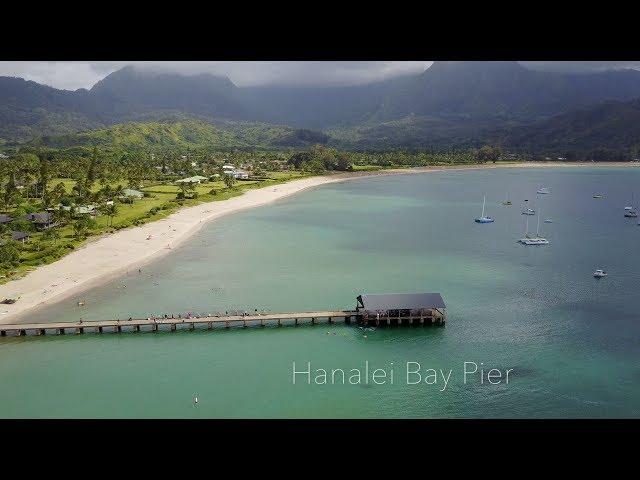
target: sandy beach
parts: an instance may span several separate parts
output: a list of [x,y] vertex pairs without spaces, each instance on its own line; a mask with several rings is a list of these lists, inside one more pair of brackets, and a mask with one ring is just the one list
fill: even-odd
[[[516,163],[512,164],[469,165],[450,167],[429,167],[329,175],[301,179],[274,186],[249,190],[240,196],[222,201],[210,202],[182,209],[163,219],[101,237],[51,264],[40,267],[21,278],[0,286],[0,298],[19,298],[13,305],[0,305],[0,324],[15,323],[28,320],[26,313],[32,309],[46,306],[104,282],[130,269],[138,269],[144,264],[169,253],[201,228],[207,222],[238,211],[267,204],[310,188],[325,184],[377,175],[409,174],[458,169],[543,167],[596,166],[592,163],[577,163],[573,164],[559,163]],[[640,166],[627,163],[613,164],[609,163],[605,166]]]

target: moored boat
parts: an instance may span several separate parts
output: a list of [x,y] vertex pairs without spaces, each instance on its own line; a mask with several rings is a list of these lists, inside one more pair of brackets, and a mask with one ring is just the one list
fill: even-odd
[[484,224],[485,223],[493,223],[495,219],[491,218],[493,217],[485,216],[485,208],[486,196],[484,196],[483,199],[483,204],[481,217],[477,218],[475,218],[475,222]]

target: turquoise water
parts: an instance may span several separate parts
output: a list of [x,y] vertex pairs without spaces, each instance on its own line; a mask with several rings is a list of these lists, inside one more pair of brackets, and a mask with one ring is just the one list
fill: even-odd
[[[361,418],[640,417],[640,261],[637,255],[640,225],[622,216],[633,191],[640,200],[640,170],[615,168],[565,169],[502,169],[369,178],[316,188],[271,205],[236,214],[210,224],[171,255],[113,281],[36,313],[38,321],[137,317],[154,314],[222,311],[234,309],[284,311],[353,308],[357,293],[440,291],[449,307],[445,328],[392,328],[364,332],[352,324],[145,333],[7,338],[0,340],[0,417],[182,418],[351,417]],[[353,369],[386,369],[386,383],[341,384],[307,384],[302,374],[292,384],[293,361],[301,371],[308,361],[313,369]],[[527,248],[515,242],[524,233],[525,217],[519,213],[525,197],[555,223],[540,225],[552,245]],[[423,375],[428,368],[452,371],[445,389],[440,373],[435,384],[406,384],[405,362],[420,362]],[[464,362],[474,362],[486,371],[497,368],[504,374],[500,384],[481,383],[477,374],[463,377]],[[477,225],[472,219],[480,215],[483,194],[487,195],[487,214],[496,217],[495,224]],[[591,276],[596,267],[609,270],[609,277],[598,281]],[[535,197],[538,186],[548,187],[552,193]],[[514,206],[501,206],[507,192]],[[592,199],[593,193],[606,193],[606,199]],[[530,230],[535,230],[537,217],[530,217]],[[503,377],[511,369],[508,385]],[[79,298],[87,304],[77,308]]]

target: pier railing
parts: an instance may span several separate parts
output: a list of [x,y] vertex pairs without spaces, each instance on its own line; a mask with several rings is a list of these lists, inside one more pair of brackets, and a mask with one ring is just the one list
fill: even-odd
[[9,324],[0,325],[0,337],[55,334],[61,335],[69,333],[76,334],[133,331],[133,332],[187,329],[192,330],[198,327],[205,327],[210,330],[216,327],[229,328],[233,326],[240,326],[245,327],[258,325],[263,327],[269,324],[280,326],[284,324],[292,324],[296,326],[303,322],[315,324],[325,319],[327,323],[342,321],[346,323],[356,322],[367,325],[443,325],[445,320],[444,315],[437,315],[369,318],[364,318],[361,313],[352,310],[276,313],[249,315],[233,315],[199,316],[171,318],[164,317],[160,318],[151,317],[143,319],[87,321]]

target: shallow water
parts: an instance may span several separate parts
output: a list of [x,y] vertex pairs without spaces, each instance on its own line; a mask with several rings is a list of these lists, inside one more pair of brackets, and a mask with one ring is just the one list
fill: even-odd
[[[320,187],[264,207],[239,213],[210,224],[166,258],[35,314],[36,321],[124,318],[156,314],[240,310],[294,311],[353,308],[357,293],[440,291],[448,306],[445,328],[396,328],[365,331],[344,324],[183,332],[5,338],[0,341],[0,417],[142,417],[146,418],[331,417],[640,417],[640,278],[637,252],[640,226],[623,215],[633,193],[640,199],[640,170],[617,168],[558,168],[444,172],[369,178]],[[313,368],[352,370],[385,369],[386,383],[341,384],[307,384],[301,374],[292,385],[292,364],[300,370],[310,361]],[[526,217],[520,214],[525,197],[555,223],[541,223],[541,230],[552,245],[528,248],[515,242],[524,232]],[[451,373],[446,388],[439,372],[435,384],[406,384],[405,362],[420,362],[423,375],[429,367]],[[508,384],[481,383],[477,374],[463,377],[463,362],[474,362],[483,369],[511,370]],[[472,219],[480,214],[483,194],[487,195],[487,214],[496,218],[495,224],[477,225]],[[609,277],[598,281],[591,276],[596,267],[609,270]],[[549,187],[551,195],[535,195],[538,186]],[[500,205],[508,191],[513,207]],[[536,216],[529,218],[531,232],[536,229]],[[604,192],[607,198],[596,200],[591,195]],[[87,306],[76,307],[81,298]]]

